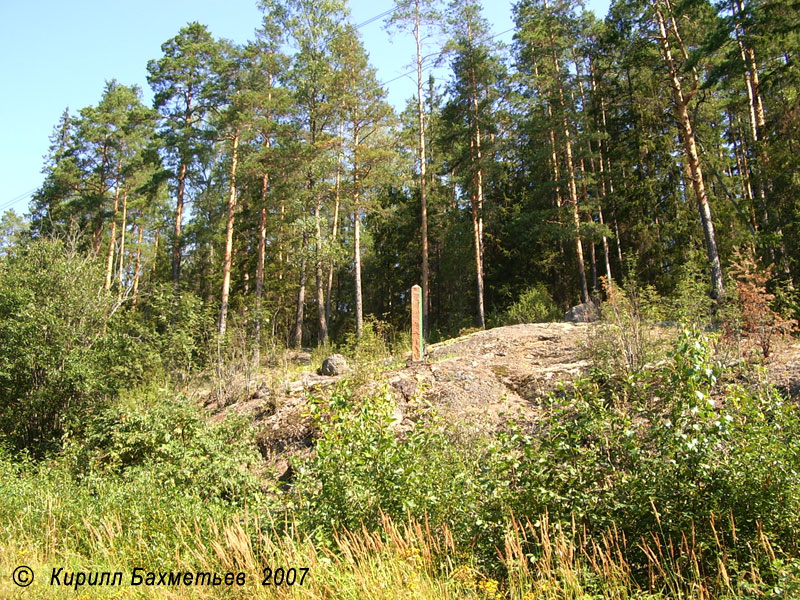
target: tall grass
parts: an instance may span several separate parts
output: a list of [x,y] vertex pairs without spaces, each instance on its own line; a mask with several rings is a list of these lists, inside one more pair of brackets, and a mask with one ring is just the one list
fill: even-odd
[[[228,516],[222,521],[179,520],[171,524],[172,555],[154,562],[141,562],[150,550],[146,537],[125,537],[122,516],[111,513],[98,520],[83,519],[81,549],[70,542],[76,530],[62,521],[52,505],[44,506],[42,516],[55,543],[41,545],[15,533],[3,543],[0,555],[0,597],[61,598],[281,598],[371,600],[442,600],[455,599],[496,600],[627,600],[739,598],[792,598],[798,593],[798,562],[781,560],[763,530],[747,558],[726,553],[725,535],[737,535],[734,520],[715,520],[711,525],[717,536],[717,548],[704,548],[689,530],[678,543],[655,532],[638,540],[630,540],[615,526],[598,538],[575,525],[564,527],[551,523],[546,514],[535,522],[510,519],[503,547],[497,550],[505,569],[505,577],[494,579],[475,566],[467,549],[458,547],[447,526],[435,531],[425,522],[396,523],[384,516],[378,529],[339,532],[330,546],[321,546],[289,527],[280,529],[247,511]],[[129,586],[132,568],[159,571],[245,573],[245,586]],[[125,575],[122,586],[69,588],[48,585],[51,569],[62,567],[67,571],[122,571]],[[262,585],[266,568],[309,569],[302,585]],[[6,576],[21,563],[33,568],[37,581],[22,595]],[[632,545],[644,551],[646,563],[634,565],[628,559]],[[702,568],[704,552],[718,556],[713,572]],[[757,565],[766,563],[772,572],[766,579]],[[645,584],[635,571],[646,569]]]

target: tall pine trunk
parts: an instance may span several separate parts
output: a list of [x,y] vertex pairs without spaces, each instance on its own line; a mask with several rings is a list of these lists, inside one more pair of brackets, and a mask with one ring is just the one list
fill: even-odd
[[[471,85],[471,102],[474,137],[471,136],[470,143],[472,168],[474,179],[473,183],[472,206],[473,236],[475,257],[477,309],[478,326],[483,330],[486,325],[485,321],[484,290],[483,211],[484,197],[481,140],[481,132],[479,120],[479,108],[478,93],[474,69],[470,71]],[[472,39],[472,28],[468,26],[468,38],[471,45]]]
[[[579,281],[581,289],[581,298],[583,303],[589,302],[589,295],[585,270],[583,247],[580,232],[581,223],[579,209],[577,188],[570,128],[566,110],[566,104],[564,94],[563,83],[559,78],[557,82],[559,103],[562,114],[562,120],[564,136],[564,144],[570,201],[575,232],[575,243]],[[560,69],[555,52],[553,56],[554,70],[558,77]]]
[[178,187],[176,198],[176,205],[173,246],[172,255],[172,272],[173,284],[176,294],[179,288],[181,269],[182,247],[182,221],[187,173],[187,164],[182,162],[179,169]]
[[132,308],[136,308],[138,301],[138,294],[141,270],[141,250],[143,238],[143,227],[140,225],[136,225],[138,232],[136,248],[134,272],[133,274],[132,293]]
[[118,297],[121,300],[123,292],[123,282],[125,263],[125,241],[127,225],[127,216],[128,194],[127,190],[123,193],[122,204],[122,213],[120,233],[118,277],[119,284]]
[[121,165],[118,165],[118,174],[114,194],[109,247],[107,255],[107,260],[104,287],[106,291],[110,290],[112,281],[113,271],[113,262],[115,250],[116,238],[117,217],[121,187]]
[[[344,122],[340,122],[339,137],[339,151],[337,157],[337,163],[335,180],[333,221],[331,239],[334,246],[337,241],[340,206],[341,176],[341,166],[343,155],[343,134]],[[333,256],[329,261],[326,288],[326,298],[325,311],[327,323],[330,323],[331,313],[332,293],[335,262]]]
[[[661,7],[661,0],[653,0],[656,18],[660,36],[661,52],[669,73],[684,156],[688,169],[693,190],[695,194],[704,234],[708,260],[711,271],[711,280],[714,297],[720,299],[725,297],[725,288],[710,206],[707,195],[702,167],[700,161],[688,106],[697,88],[698,82],[695,74],[694,88],[689,93],[684,93],[679,69],[673,57],[667,29],[667,23]],[[670,27],[676,38],[680,40],[675,21],[671,19]],[[685,47],[681,50],[686,53]]]
[[316,293],[316,301],[318,317],[318,322],[317,339],[318,345],[326,346],[328,343],[328,324],[325,309],[325,284],[323,272],[323,245],[321,221],[322,199],[322,195],[317,194],[314,214],[315,222],[315,271]]
[[418,105],[417,110],[418,114],[420,175],[419,182],[421,209],[421,252],[422,256],[421,275],[421,282],[423,306],[423,334],[425,338],[429,338],[430,326],[429,320],[430,312],[430,282],[428,228],[426,177],[426,162],[425,113],[423,97],[422,60],[423,62],[421,39],[421,13],[419,0],[415,0],[415,12],[414,35],[416,43],[416,54]]
[[225,251],[223,265],[223,278],[221,298],[221,305],[218,330],[218,335],[223,336],[226,330],[227,315],[229,298],[233,247],[233,238],[236,203],[236,174],[238,158],[239,134],[238,127],[233,133],[228,203],[227,208]]
[[254,340],[255,344],[254,361],[257,369],[260,364],[260,358],[262,323],[263,319],[262,314],[262,302],[264,282],[264,273],[266,253],[266,236],[267,214],[266,202],[267,198],[269,183],[269,174],[265,173],[262,178],[261,195],[261,205],[259,216],[258,256],[257,261],[255,289],[255,325]]
[[307,279],[307,260],[306,256],[308,241],[308,234],[304,231],[302,237],[302,249],[301,247],[302,256],[300,264],[299,281],[295,319],[295,325],[293,337],[293,346],[299,349],[302,345],[302,337],[304,322],[305,294]]
[[358,338],[363,335],[363,306],[361,260],[360,215],[360,206],[361,196],[359,174],[358,150],[360,139],[360,130],[357,112],[353,119],[353,187],[354,193],[353,224],[354,246],[354,263],[356,330]]

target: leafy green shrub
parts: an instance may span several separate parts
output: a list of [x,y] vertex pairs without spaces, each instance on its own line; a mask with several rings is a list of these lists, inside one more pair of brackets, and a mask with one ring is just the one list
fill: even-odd
[[159,482],[208,501],[241,503],[258,497],[260,482],[253,474],[261,459],[256,449],[253,430],[245,420],[232,418],[213,424],[207,423],[207,416],[192,402],[181,396],[173,397],[158,389],[141,390],[95,414],[78,439],[71,439],[64,452],[65,464],[69,465],[74,477],[87,481],[112,476],[126,482],[149,476],[158,478]]
[[559,321],[563,315],[548,292],[544,284],[539,283],[524,291],[515,302],[504,311],[498,318],[498,325],[507,325]]
[[171,566],[183,548],[188,529],[201,540],[214,539],[209,525],[220,524],[235,517],[239,508],[231,503],[210,500],[197,492],[202,488],[202,479],[187,487],[179,486],[174,479],[164,476],[158,468],[142,469],[122,477],[106,472],[80,478],[75,478],[69,461],[59,457],[37,462],[17,457],[14,461],[0,459],[0,493],[4,499],[0,506],[0,536],[4,541],[26,542],[36,549],[57,552],[60,558],[77,554],[88,558],[90,564],[110,558],[102,556],[106,545],[117,553],[114,568],[123,569],[127,560],[132,565],[152,563]]
[[177,372],[187,373],[209,364],[209,359],[214,356],[212,342],[215,338],[213,331],[216,316],[210,307],[204,305],[203,301],[191,292],[184,291],[176,298],[171,284],[157,287],[147,298],[143,306],[144,321],[153,345],[156,349],[168,372]]
[[67,427],[79,427],[95,407],[113,396],[124,386],[136,385],[147,369],[143,365],[153,358],[138,355],[133,350],[136,339],[118,319],[117,296],[104,291],[102,266],[97,259],[79,257],[58,241],[42,240],[15,249],[0,262],[0,433],[17,449],[27,449],[38,455],[58,446],[59,439]]
[[[634,375],[626,404],[587,381],[565,398],[551,398],[536,434],[519,432],[514,447],[520,457],[511,461],[514,485],[511,508],[517,516],[536,520],[544,513],[566,525],[574,520],[597,540],[611,528],[630,540],[653,540],[655,534],[662,545],[679,547],[686,535],[706,553],[699,568],[708,574],[714,573],[718,556],[738,556],[744,574],[764,531],[775,547],[791,554],[798,547],[800,518],[800,410],[782,400],[773,389],[749,391],[737,386],[723,387],[720,382],[721,368],[713,359],[712,341],[691,331],[685,331],[664,367]],[[641,546],[629,548],[627,562],[645,566],[649,561]],[[726,535],[721,538],[720,520],[730,523]],[[768,573],[772,567],[760,565]]]
[[357,336],[354,331],[347,334],[342,351],[345,356],[353,361],[356,367],[362,371],[368,371],[377,368],[392,355],[386,339],[387,330],[391,327],[386,323],[372,317],[368,317],[364,319],[361,338]]
[[714,301],[711,297],[709,291],[708,277],[703,266],[703,257],[698,251],[691,251],[688,261],[682,266],[675,286],[675,290],[667,304],[668,309],[667,318],[689,328],[703,329],[711,323]]
[[360,402],[346,390],[341,390],[328,400],[313,404],[313,418],[320,432],[314,455],[297,464],[299,474],[295,489],[297,517],[303,525],[325,537],[340,529],[377,528],[382,513],[399,522],[409,518],[428,521],[434,530],[445,523],[461,541],[471,540],[483,544],[487,555],[494,552],[494,544],[501,543],[504,523],[499,506],[504,488],[493,471],[496,462],[487,445],[473,438],[463,438],[437,421],[418,422],[413,430],[400,435],[393,427],[395,403],[384,390]]

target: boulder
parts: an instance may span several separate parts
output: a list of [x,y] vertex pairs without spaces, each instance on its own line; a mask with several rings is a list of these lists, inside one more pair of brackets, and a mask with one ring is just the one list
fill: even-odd
[[349,370],[346,360],[341,354],[334,354],[324,359],[320,370],[320,374],[330,376],[342,375]]
[[288,359],[294,364],[301,365],[310,365],[312,356],[310,352],[306,350],[291,352]]
[[250,398],[254,400],[259,399],[264,399],[269,398],[270,392],[268,388],[264,387],[257,389],[251,394]]
[[565,314],[564,322],[581,323],[587,323],[594,322],[600,319],[600,312],[599,308],[595,302],[589,301],[590,302],[580,304],[573,307]]

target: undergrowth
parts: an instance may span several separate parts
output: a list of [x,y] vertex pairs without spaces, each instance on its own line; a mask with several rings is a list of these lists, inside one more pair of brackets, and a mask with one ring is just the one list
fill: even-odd
[[[98,591],[147,597],[457,598],[526,600],[568,598],[789,598],[800,586],[800,441],[800,414],[768,385],[745,389],[714,357],[714,337],[686,329],[662,363],[631,375],[624,394],[588,379],[546,400],[536,423],[511,423],[499,436],[479,437],[440,420],[422,401],[409,415],[414,427],[401,427],[388,394],[379,390],[369,398],[358,398],[345,387],[312,403],[317,430],[316,452],[295,459],[296,480],[283,488],[264,488],[245,465],[257,465],[245,423],[233,420],[210,426],[192,406],[151,390],[146,402],[124,399],[98,416],[84,439],[69,441],[61,453],[43,462],[0,455],[0,528],[3,573],[27,563],[43,581],[53,566],[129,571],[135,566],[164,570],[243,571],[248,584],[241,588],[175,590],[123,588]],[[265,567],[310,568],[308,585],[267,589],[260,585]],[[39,583],[30,589],[33,598],[75,597],[73,592]],[[3,577],[0,596],[14,591]]]

